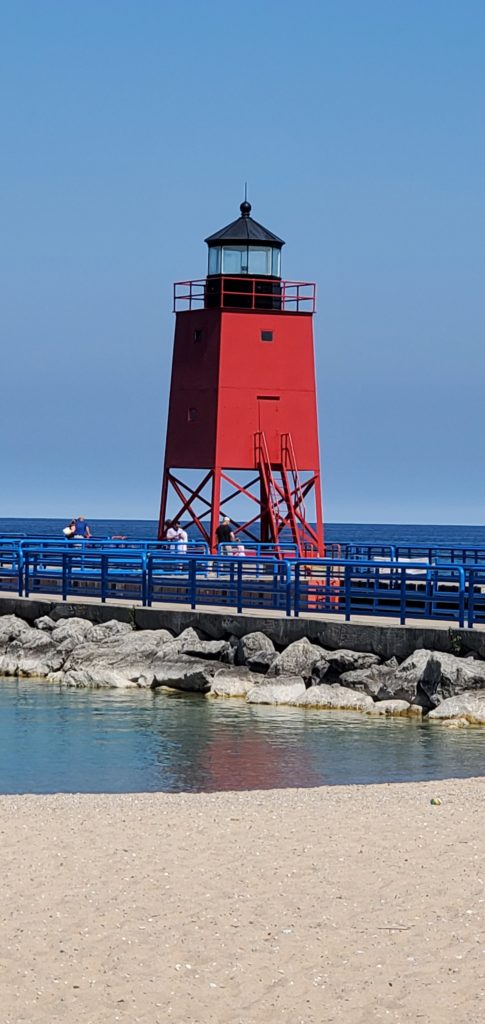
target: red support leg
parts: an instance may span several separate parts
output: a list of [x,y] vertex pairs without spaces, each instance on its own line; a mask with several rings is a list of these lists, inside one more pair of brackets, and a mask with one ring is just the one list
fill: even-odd
[[212,507],[210,533],[210,544],[211,552],[215,553],[217,549],[217,536],[216,531],[219,524],[220,514],[221,492],[221,470],[218,466],[213,472],[212,491]]
[[320,476],[318,471],[315,476],[315,484],[314,482],[315,496],[316,522],[316,527],[318,550],[318,555],[324,558],[325,552],[323,522],[323,515],[321,489]]
[[165,466],[164,468],[163,477],[161,499],[158,532],[158,539],[161,540],[164,536],[164,526],[166,519],[166,510],[168,489],[169,469]]

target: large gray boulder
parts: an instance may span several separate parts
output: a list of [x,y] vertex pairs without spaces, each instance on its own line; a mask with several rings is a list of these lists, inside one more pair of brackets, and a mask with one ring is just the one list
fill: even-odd
[[[383,700],[375,702],[367,711],[367,714],[373,716],[384,716],[388,717],[405,716],[409,716],[412,706],[407,701],[399,700]],[[422,712],[421,707],[418,711]]]
[[430,722],[464,721],[472,725],[485,725],[485,692],[465,691],[458,695],[445,699],[438,706],[430,712],[428,718]]
[[[167,634],[166,639],[163,645],[163,652],[160,648],[160,657],[162,660],[169,659],[176,659],[180,654],[189,652],[195,653],[204,642],[201,641],[197,633],[192,627],[187,627],[179,636],[174,638],[168,631],[163,631]],[[220,641],[215,642],[220,644]]]
[[74,617],[57,622],[54,629],[50,634],[50,637],[55,644],[60,646],[66,657],[78,645],[90,639],[94,628],[91,622]]
[[256,686],[249,690],[246,696],[247,702],[251,704],[264,704],[268,705],[289,704],[305,692],[305,685],[304,681],[301,677],[288,675],[281,675],[277,677],[279,678],[269,681],[267,675],[264,679],[264,683]]
[[375,664],[366,669],[362,668],[345,672],[340,677],[340,684],[360,692],[365,693],[370,696],[375,700],[384,700],[393,699],[391,694],[386,685],[387,681],[393,677],[397,671],[398,663],[394,658],[391,663],[380,665]]
[[206,658],[212,660],[219,659],[223,660],[230,651],[230,646],[228,642],[224,640],[198,640],[197,643],[185,643],[180,652],[200,659]]
[[89,687],[127,687],[135,685],[142,687],[150,686],[154,678],[152,665],[168,637],[172,639],[167,630],[148,630],[137,632],[122,633],[110,639],[94,643],[87,642],[76,646],[65,661],[63,672],[52,678],[68,686]]
[[152,690],[162,686],[188,692],[200,692],[205,693],[210,690],[216,672],[220,670],[220,663],[191,657],[187,657],[183,660],[171,660],[163,662],[158,661],[151,684]]
[[219,668],[212,679],[209,696],[220,697],[243,697],[257,685],[261,685],[267,681],[264,675],[258,675],[252,672],[245,666],[238,666],[233,669],[228,668],[224,669]]
[[321,684],[310,687],[302,694],[291,701],[292,704],[301,707],[341,710],[351,710],[366,711],[373,706],[372,698],[337,684]]
[[439,666],[439,678],[436,679],[437,672],[430,676],[426,672],[420,682],[420,687],[423,695],[428,699],[429,703],[435,705],[451,697],[456,696],[466,691],[479,690],[485,689],[485,662],[469,658],[459,658],[450,654],[439,652],[433,652],[433,659]]
[[269,651],[259,650],[247,658],[246,662],[246,666],[253,672],[262,674],[267,673],[276,659],[277,655],[276,651],[271,652]]
[[437,706],[441,701],[468,690],[481,689],[485,687],[485,663],[477,660],[459,658],[451,654],[423,649],[413,652],[384,683],[384,691],[378,695],[385,699],[403,699],[421,706],[427,710]]
[[335,678],[339,678],[345,673],[366,670],[379,665],[381,659],[376,655],[371,653],[357,652],[346,649],[340,649],[335,651],[325,651],[325,657],[328,667],[325,674],[326,682],[330,682]]
[[272,655],[276,654],[273,641],[260,631],[256,631],[247,634],[239,639],[236,648],[236,664],[241,665],[247,664],[248,659],[252,659],[261,652]]
[[119,633],[128,634],[133,632],[132,626],[128,623],[113,619],[101,624],[94,625],[89,635],[90,642],[97,642],[116,637]]
[[[366,689],[379,700],[404,700],[410,703],[416,703],[426,707],[430,706],[429,701],[421,687],[423,680],[427,678],[433,687],[437,687],[440,676],[440,667],[434,656],[434,652],[425,650],[418,650],[411,655],[394,671],[387,672],[387,666],[372,667]],[[345,682],[350,682],[355,685],[355,679],[350,680],[346,673]],[[374,680],[377,684],[375,688],[372,684]]]
[[284,675],[302,676],[306,680],[310,679],[317,665],[322,677],[328,666],[325,652],[319,647],[313,644],[305,637],[289,645],[284,651],[277,655],[268,672],[268,677]]
[[28,633],[22,633],[19,638],[11,641],[7,646],[4,653],[0,655],[0,675],[13,676],[26,676],[45,677],[61,668],[66,658],[66,653],[62,651],[61,645],[55,644],[51,638],[51,634],[34,629],[28,629]]
[[72,635],[84,637],[94,629],[93,624],[89,621],[80,617],[73,616],[68,618],[55,621],[53,629],[53,639],[57,639],[60,643],[65,638]]
[[26,637],[33,631],[30,626],[21,619],[13,615],[0,616],[0,654],[4,654],[10,643],[22,637]]
[[234,666],[236,662],[236,647],[229,642],[226,650],[221,654],[220,659],[221,663],[230,666]]
[[43,631],[50,632],[56,627],[57,623],[49,615],[44,615],[34,620],[34,625],[36,629]]

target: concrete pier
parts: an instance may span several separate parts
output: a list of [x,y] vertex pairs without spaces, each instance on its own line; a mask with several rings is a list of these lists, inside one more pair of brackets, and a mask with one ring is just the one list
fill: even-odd
[[395,656],[400,661],[419,648],[432,649],[464,656],[471,653],[485,658],[485,626],[476,626],[472,629],[459,629],[454,622],[430,620],[414,620],[401,627],[393,618],[357,616],[347,623],[342,615],[305,615],[298,618],[287,617],[276,611],[272,612],[254,610],[237,615],[224,608],[210,607],[195,610],[183,605],[162,604],[147,608],[140,604],[102,603],[95,599],[85,598],[81,601],[71,598],[64,603],[54,596],[31,599],[4,594],[0,596],[0,615],[14,614],[30,623],[42,615],[49,615],[56,619],[77,615],[98,624],[113,619],[130,623],[137,629],[168,629],[177,634],[189,626],[200,629],[210,638],[221,639],[234,635],[239,637],[256,630],[262,630],[280,649],[305,636],[329,649],[345,649],[374,653],[385,659]]

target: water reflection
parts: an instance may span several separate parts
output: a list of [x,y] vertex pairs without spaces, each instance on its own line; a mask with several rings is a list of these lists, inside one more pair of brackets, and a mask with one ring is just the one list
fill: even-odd
[[201,696],[166,692],[64,690],[52,684],[7,680],[0,684],[0,792],[51,792],[208,791],[232,789],[303,787],[330,784],[385,782],[479,775],[484,773],[485,730],[454,730],[403,719],[389,721],[351,714],[247,705],[242,701],[215,701]]

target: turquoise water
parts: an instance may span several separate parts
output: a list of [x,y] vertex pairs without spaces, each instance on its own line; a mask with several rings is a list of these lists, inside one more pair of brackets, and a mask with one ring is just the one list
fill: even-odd
[[196,695],[136,690],[122,691],[67,690],[51,684],[13,679],[0,681],[0,793],[195,791],[239,790],[434,779],[485,775],[485,729],[453,730],[408,720],[374,720],[361,715],[247,705],[241,700],[212,700]]

